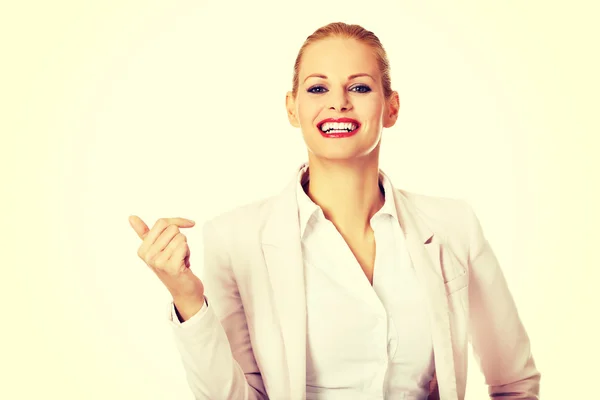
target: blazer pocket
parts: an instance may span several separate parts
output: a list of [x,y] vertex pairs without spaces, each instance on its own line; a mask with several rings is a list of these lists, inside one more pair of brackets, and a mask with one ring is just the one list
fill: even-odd
[[444,283],[446,294],[447,296],[468,286],[469,277],[467,273],[463,272],[462,274]]

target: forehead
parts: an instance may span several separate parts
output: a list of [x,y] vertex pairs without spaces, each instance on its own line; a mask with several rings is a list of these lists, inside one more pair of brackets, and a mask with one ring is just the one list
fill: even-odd
[[311,44],[305,49],[303,54],[298,77],[302,80],[306,76],[315,73],[321,73],[331,77],[340,75],[344,77],[357,73],[368,73],[374,76],[379,73],[377,59],[374,50],[368,45],[360,42],[354,39],[340,38],[327,38]]

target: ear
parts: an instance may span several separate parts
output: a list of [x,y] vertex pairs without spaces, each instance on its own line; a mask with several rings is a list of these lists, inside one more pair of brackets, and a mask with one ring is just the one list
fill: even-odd
[[397,92],[393,91],[391,97],[386,102],[386,108],[384,116],[384,127],[389,128],[393,126],[396,122],[398,117],[400,105],[399,96]]
[[301,127],[300,126],[299,120],[297,115],[296,112],[296,104],[295,99],[292,92],[290,90],[286,95],[286,106],[288,119],[291,125],[297,128]]

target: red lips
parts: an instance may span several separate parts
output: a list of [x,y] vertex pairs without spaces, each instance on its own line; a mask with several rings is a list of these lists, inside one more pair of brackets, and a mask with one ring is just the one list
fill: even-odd
[[349,118],[330,118],[320,121],[316,126],[320,129],[323,124],[327,122],[350,123],[354,123],[357,127],[357,130],[359,126],[360,128],[360,123],[356,120]]
[[[317,126],[322,136],[328,138],[346,138],[354,135],[358,132],[360,127],[360,123],[356,120],[349,118],[329,118],[323,120],[319,122]],[[353,123],[357,127],[352,131],[348,132],[326,133],[321,130],[323,124],[328,122],[339,123]]]

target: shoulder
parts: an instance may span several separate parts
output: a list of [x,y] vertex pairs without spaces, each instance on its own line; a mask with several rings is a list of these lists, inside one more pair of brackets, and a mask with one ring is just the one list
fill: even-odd
[[397,189],[398,194],[410,208],[413,213],[435,234],[442,237],[445,242],[461,247],[465,247],[471,251],[475,248],[481,247],[483,235],[479,221],[472,207],[465,199],[428,195]]
[[435,226],[440,228],[447,227],[453,227],[459,224],[463,224],[468,220],[472,218],[473,210],[469,203],[465,199],[427,195],[399,189],[397,189],[397,194],[407,202],[415,213],[426,221]]

